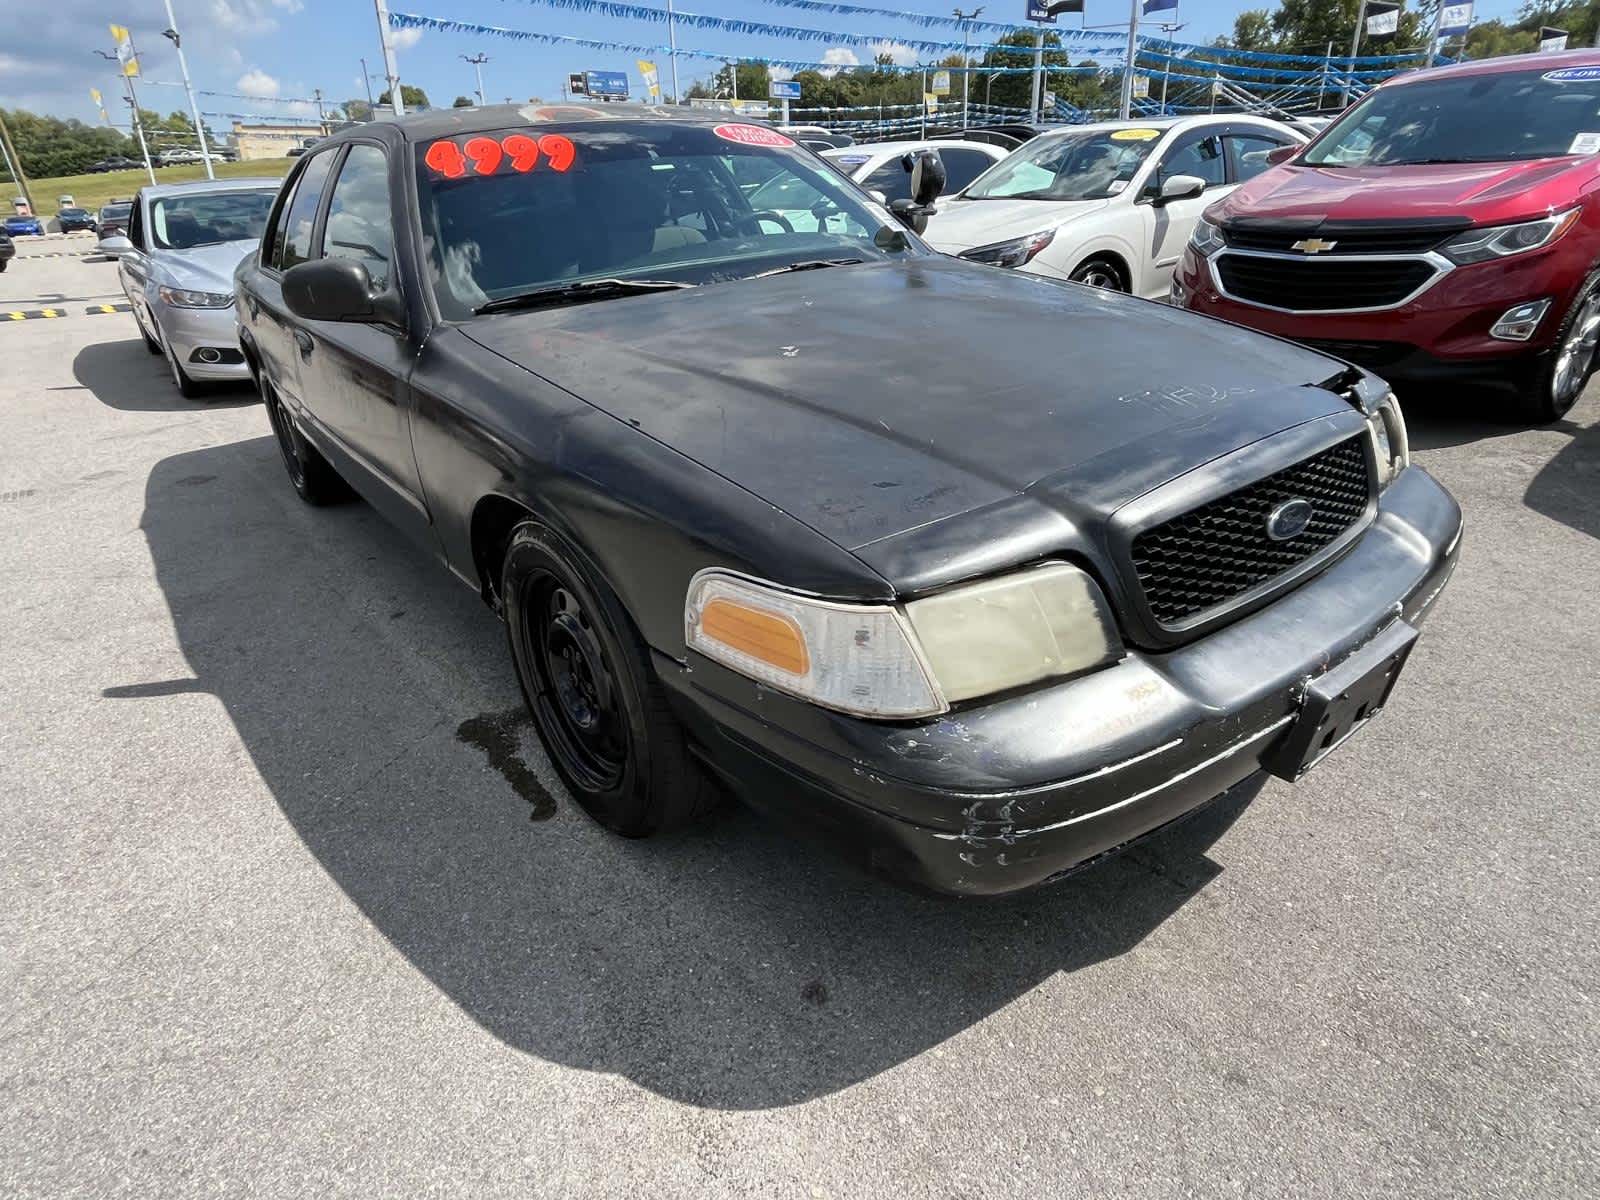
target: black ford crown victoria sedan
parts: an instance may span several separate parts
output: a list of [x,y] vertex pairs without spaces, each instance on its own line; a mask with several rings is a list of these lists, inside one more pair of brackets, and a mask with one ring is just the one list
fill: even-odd
[[[1455,561],[1462,520],[1453,499],[1408,458],[1402,415],[1380,381],[1326,356],[1171,308],[935,255],[918,240],[915,201],[889,212],[773,129],[638,108],[510,107],[440,112],[351,130],[317,144],[287,179],[261,246],[237,271],[240,336],[296,490],[313,505],[358,492],[470,585],[506,620],[514,665],[548,754],[579,803],[607,828],[637,837],[691,820],[725,783],[756,805],[828,834],[876,872],[952,894],[1002,893],[1050,879],[1172,821],[1261,769],[1294,779],[1379,711]],[[784,210],[753,210],[747,196],[778,178]]]

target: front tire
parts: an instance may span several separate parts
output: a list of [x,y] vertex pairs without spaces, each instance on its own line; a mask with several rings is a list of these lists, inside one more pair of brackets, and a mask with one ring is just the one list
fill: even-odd
[[501,590],[511,652],[523,693],[547,754],[577,803],[599,824],[626,837],[644,837],[686,825],[716,806],[717,788],[690,754],[684,735],[649,664],[648,651],[620,602],[586,559],[557,534],[529,520],[514,528],[503,560]]
[[179,361],[169,341],[163,336],[159,346],[164,350],[175,384],[181,396],[187,399],[198,399],[203,397],[209,389],[189,376]]
[[1125,293],[1129,290],[1118,267],[1108,259],[1101,257],[1093,257],[1079,265],[1071,274],[1069,278],[1074,282],[1106,290]]
[[1520,397],[1519,416],[1532,424],[1546,424],[1562,418],[1575,405],[1596,365],[1596,352],[1600,345],[1600,270],[1586,280],[1563,320],[1553,349],[1535,376],[1532,388]]

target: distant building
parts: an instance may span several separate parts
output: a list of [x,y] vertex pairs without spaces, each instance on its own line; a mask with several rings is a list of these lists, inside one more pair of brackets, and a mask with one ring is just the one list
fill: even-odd
[[304,148],[308,139],[315,139],[327,135],[329,131],[328,123],[247,124],[234,122],[232,136],[240,160],[244,161],[285,157],[293,147]]

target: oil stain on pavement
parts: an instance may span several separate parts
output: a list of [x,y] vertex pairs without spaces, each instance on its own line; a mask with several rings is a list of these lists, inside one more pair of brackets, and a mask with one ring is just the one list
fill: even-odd
[[523,705],[502,712],[481,714],[462,722],[456,732],[457,741],[476,747],[484,752],[491,767],[499,771],[518,794],[530,804],[530,820],[545,821],[556,814],[557,808],[555,799],[523,758],[521,752],[522,733],[532,727],[531,717]]

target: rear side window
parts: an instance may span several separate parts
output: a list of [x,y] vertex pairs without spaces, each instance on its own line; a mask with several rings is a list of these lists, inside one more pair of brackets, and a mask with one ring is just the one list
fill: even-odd
[[1265,136],[1234,134],[1226,137],[1234,180],[1239,183],[1248,180],[1261,173],[1269,167],[1265,157],[1273,150],[1288,143]]
[[323,240],[324,256],[332,258],[347,258],[365,265],[374,287],[381,289],[388,285],[393,238],[389,198],[387,158],[377,146],[356,143],[350,150],[341,168],[331,195]]
[[939,152],[946,169],[948,180],[945,193],[954,193],[964,189],[995,161],[980,151],[965,149],[944,149]]
[[891,201],[910,198],[910,173],[905,170],[899,157],[895,157],[872,171],[861,183],[862,189],[882,193],[886,201]]
[[294,195],[287,207],[287,221],[278,255],[277,267],[281,270],[286,270],[313,257],[313,237],[317,212],[324,192],[334,153],[325,152],[310,159],[301,175]]

